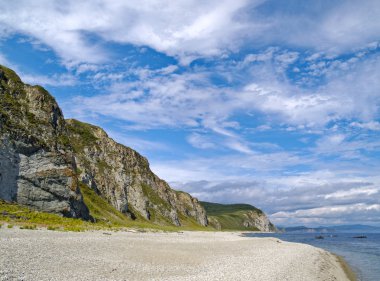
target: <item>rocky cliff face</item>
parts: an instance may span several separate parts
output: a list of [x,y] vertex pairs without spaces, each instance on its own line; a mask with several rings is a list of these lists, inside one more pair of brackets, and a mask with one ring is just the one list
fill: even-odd
[[266,232],[276,232],[277,230],[275,226],[270,222],[267,216],[263,213],[258,213],[254,211],[247,211],[244,215],[243,225],[247,228],[252,227],[252,226],[257,228],[261,231]]
[[88,209],[83,201],[79,185],[86,184],[120,211],[131,217],[143,218],[159,224],[173,224],[178,226],[184,223],[189,224],[208,225],[205,211],[198,201],[186,193],[172,190],[167,183],[159,178],[150,170],[148,161],[135,151],[114,141],[100,128],[74,120],[65,121],[60,109],[52,96],[41,87],[23,84],[19,77],[10,69],[0,66],[0,199],[16,202],[44,211],[58,213],[71,217],[90,218]]
[[14,201],[43,211],[59,213],[69,217],[80,217],[89,220],[89,212],[82,199],[75,173],[75,164],[72,151],[68,143],[63,115],[55,101],[44,89],[38,86],[31,86],[23,84],[18,76],[11,70],[1,66],[0,71],[0,198],[9,201]]
[[[208,216],[209,224],[218,230],[253,230],[265,232],[278,232],[277,228],[271,223],[267,216],[263,213],[258,213],[254,211],[248,211],[244,212],[240,212],[239,214],[227,214],[223,217],[215,216]],[[228,223],[225,219],[231,216]],[[229,223],[233,221],[232,225]]]
[[120,211],[134,217],[140,217],[159,223],[167,223],[179,226],[185,220],[191,219],[203,226],[207,225],[207,218],[204,210],[197,200],[186,193],[172,190],[167,183],[159,178],[150,170],[148,160],[132,149],[117,143],[109,137],[101,128],[80,122],[76,120],[67,120],[69,134],[75,151],[78,174],[81,181],[89,186]]
[[251,205],[247,204],[222,204],[206,202],[201,202],[202,206],[206,209],[210,225],[219,230],[249,230],[269,232],[276,232],[277,230],[275,226],[271,223],[265,213],[261,210]]

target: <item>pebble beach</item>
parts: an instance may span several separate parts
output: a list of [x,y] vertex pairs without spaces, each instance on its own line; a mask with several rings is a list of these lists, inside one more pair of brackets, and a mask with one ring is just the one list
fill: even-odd
[[275,238],[256,238],[244,237],[234,232],[200,232],[160,233],[130,231],[118,232],[98,231],[77,233],[73,232],[61,232],[45,230],[22,230],[17,228],[7,229],[2,228],[0,232],[0,280],[182,280],[258,280],[262,281],[285,280],[343,280],[349,280],[337,257],[327,251],[304,244],[285,242]]

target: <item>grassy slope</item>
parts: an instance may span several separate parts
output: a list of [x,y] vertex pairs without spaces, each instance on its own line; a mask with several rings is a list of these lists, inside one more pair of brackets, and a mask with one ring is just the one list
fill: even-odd
[[257,213],[261,213],[263,212],[259,209],[251,205],[247,204],[224,204],[205,202],[200,202],[201,204],[206,210],[208,215],[215,216],[222,215],[228,213],[232,213],[240,211],[245,211],[249,210],[252,211],[256,211]]
[[215,220],[219,222],[222,230],[247,230],[258,231],[257,227],[244,227],[243,223],[246,218],[245,215],[247,211],[254,211],[260,214],[262,213],[262,211],[249,204],[231,204],[229,205],[213,203],[205,202],[200,202],[205,209],[209,217],[210,225],[216,228],[217,226]]
[[[67,128],[71,131],[72,145],[77,156],[82,155],[84,147],[96,146],[97,137],[95,136],[94,131],[102,128],[89,124],[73,119],[69,119],[67,124]],[[162,209],[170,210],[171,206],[165,201],[159,197],[157,193],[149,186],[143,184],[141,187],[144,194],[152,203]],[[151,215],[151,219],[150,223],[154,223],[159,225],[168,226],[172,226],[173,224],[169,219],[162,216],[152,208],[148,208]],[[189,228],[194,229],[204,230],[206,228],[200,226],[195,219],[179,214],[179,216],[182,226]],[[98,166],[100,173],[103,173],[106,167],[109,169],[108,164],[104,162],[98,162]],[[139,216],[138,212],[134,212],[130,207],[132,213],[140,220],[146,221]],[[91,202],[85,200],[86,205],[91,204]],[[103,199],[103,207],[107,203]],[[88,188],[84,190],[85,192]],[[83,187],[82,188],[83,193]]]
[[191,221],[187,220],[182,227],[168,226],[154,224],[141,218],[134,220],[131,219],[117,210],[106,201],[85,185],[80,186],[85,202],[89,209],[92,216],[96,222],[89,222],[78,219],[69,218],[65,218],[56,214],[47,213],[36,211],[20,205],[0,200],[0,226],[5,223],[9,225],[17,225],[26,228],[46,227],[51,230],[78,231],[102,229],[118,230],[128,228],[170,231],[189,230],[211,230],[210,228],[202,227]]

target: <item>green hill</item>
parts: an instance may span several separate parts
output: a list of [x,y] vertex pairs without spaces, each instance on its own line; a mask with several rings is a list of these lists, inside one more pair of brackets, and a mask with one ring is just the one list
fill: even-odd
[[255,231],[276,231],[275,227],[269,220],[263,211],[251,205],[247,204],[224,204],[205,202],[200,202],[205,209],[208,216],[209,224],[213,227],[220,230],[232,230]]

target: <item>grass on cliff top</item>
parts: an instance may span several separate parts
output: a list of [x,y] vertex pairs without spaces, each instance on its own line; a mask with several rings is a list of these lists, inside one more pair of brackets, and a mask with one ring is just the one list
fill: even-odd
[[260,231],[258,228],[253,226],[247,227],[244,226],[244,221],[246,220],[246,216],[245,215],[246,211],[237,211],[237,212],[226,214],[215,216],[211,216],[209,215],[210,226],[217,228],[217,226],[213,221],[213,219],[215,219],[220,223],[221,229],[221,230],[232,231],[240,230],[243,231]]
[[84,147],[96,144],[97,138],[94,134],[94,129],[95,131],[98,127],[85,123],[79,121],[74,119],[68,119],[67,122],[66,126],[70,133],[70,136],[74,138],[72,142],[73,147],[75,152],[81,152],[83,148]]
[[247,204],[221,204],[217,203],[203,202],[201,201],[200,203],[205,209],[208,215],[215,216],[221,215],[238,212],[239,211],[254,211],[259,214],[263,213],[261,210],[251,205]]
[[245,227],[243,224],[247,217],[245,215],[247,211],[253,211],[259,214],[263,213],[260,209],[248,204],[222,204],[206,202],[199,202],[205,209],[208,215],[211,227],[217,228],[217,223],[216,225],[215,220],[219,222],[222,230],[231,230],[254,231],[259,231],[259,229],[253,226],[251,227]]
[[2,65],[0,65],[0,70],[4,72],[5,75],[8,79],[13,80],[13,81],[18,83],[22,83],[22,82],[20,78],[16,73],[16,72],[11,69],[8,68]]
[[179,227],[164,225],[158,225],[141,218],[134,220],[131,219],[117,210],[106,201],[98,195],[91,189],[85,185],[80,186],[84,200],[90,211],[91,216],[95,219],[95,222],[84,221],[80,219],[68,218],[55,214],[40,212],[21,205],[0,200],[0,225],[5,223],[9,225],[16,225],[24,229],[35,229],[39,227],[51,230],[70,231],[103,230],[111,230],[134,229],[142,231],[170,231],[193,230],[201,230],[205,231],[213,229],[200,226],[190,219],[184,220],[183,226]]

